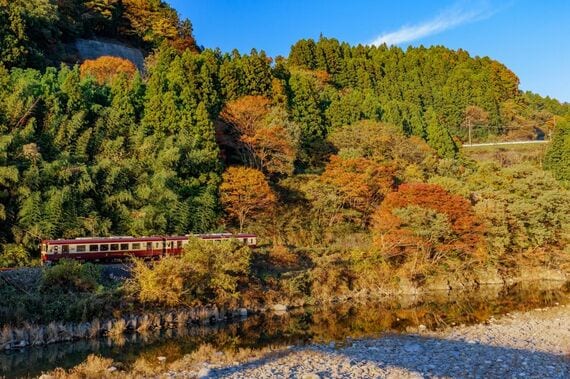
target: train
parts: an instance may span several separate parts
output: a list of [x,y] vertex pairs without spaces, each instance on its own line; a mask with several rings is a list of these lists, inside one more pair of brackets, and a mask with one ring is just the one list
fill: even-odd
[[194,237],[215,243],[221,241],[234,239],[248,246],[253,247],[257,246],[257,236],[253,234],[246,234],[217,233],[213,234],[201,234],[178,236],[158,236],[142,237],[124,236],[102,237],[83,237],[72,239],[42,240],[40,247],[42,264],[47,265],[53,264],[62,259],[71,259],[86,262],[101,263],[122,262],[134,257],[146,259],[156,259],[166,256],[175,256],[181,254],[190,237]]

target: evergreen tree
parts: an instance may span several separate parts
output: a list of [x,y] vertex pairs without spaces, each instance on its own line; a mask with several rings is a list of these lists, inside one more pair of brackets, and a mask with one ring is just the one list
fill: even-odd
[[570,122],[564,121],[558,124],[550,145],[546,153],[544,164],[544,168],[551,171],[558,180],[570,181]]
[[437,116],[433,109],[429,109],[426,113],[427,123],[427,127],[426,131],[428,144],[437,152],[440,157],[449,158],[454,158],[458,151],[458,149],[449,132],[444,126],[438,123]]

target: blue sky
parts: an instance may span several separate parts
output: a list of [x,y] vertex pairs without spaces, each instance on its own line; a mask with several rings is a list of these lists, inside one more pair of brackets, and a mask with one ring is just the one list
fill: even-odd
[[570,0],[496,0],[452,1],[308,0],[233,0],[166,0],[177,10],[192,21],[196,38],[201,45],[228,51],[236,48],[242,52],[249,52],[251,48],[263,49],[271,56],[282,55],[287,56],[291,45],[301,38],[318,38],[320,34],[354,44],[388,43],[406,47],[410,45],[444,45],[454,49],[463,48],[473,55],[488,56],[504,63],[518,75],[521,81],[521,88],[570,102]]

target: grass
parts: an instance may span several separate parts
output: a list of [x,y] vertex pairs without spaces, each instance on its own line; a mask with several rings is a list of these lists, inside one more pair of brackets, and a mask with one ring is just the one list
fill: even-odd
[[284,354],[287,350],[285,346],[270,346],[255,350],[247,348],[233,349],[220,351],[209,344],[204,344],[191,354],[187,354],[181,359],[169,363],[158,359],[154,360],[150,357],[141,357],[125,370],[117,369],[123,367],[121,363],[116,363],[111,359],[95,355],[91,355],[82,363],[72,369],[66,370],[59,368],[46,374],[56,379],[78,379],[115,378],[126,379],[158,376],[168,371],[196,373],[202,368],[205,362],[214,367],[219,367],[232,364],[236,362],[240,363],[250,360],[268,356]]

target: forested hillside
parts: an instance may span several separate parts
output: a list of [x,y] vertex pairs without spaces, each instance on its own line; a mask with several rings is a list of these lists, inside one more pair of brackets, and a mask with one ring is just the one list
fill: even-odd
[[[175,11],[159,0],[66,1],[0,1],[0,235],[4,266],[26,261],[26,252],[37,258],[37,243],[42,239],[99,235],[145,235],[245,229],[256,231],[276,248],[330,248],[331,255],[324,255],[320,275],[327,275],[326,267],[350,260],[355,273],[373,267],[380,258],[390,266],[429,271],[437,267],[491,262],[512,265],[528,257],[548,263],[567,247],[570,209],[567,185],[568,138],[566,119],[570,117],[570,105],[519,90],[519,78],[500,62],[439,46],[413,48],[353,46],[327,38],[298,41],[286,57],[269,58],[262,50],[244,54],[197,48],[189,21],[181,21]],[[539,133],[556,136],[546,163],[555,177],[538,165],[516,161],[477,163],[464,157],[460,149],[471,125],[475,141],[534,138]],[[66,41],[82,36],[111,37],[142,48],[148,55],[144,74],[128,61],[107,57],[73,66],[50,66],[59,61],[58,50]],[[351,275],[338,279],[340,286]],[[417,265],[419,253],[425,266]]]
[[65,45],[79,38],[109,38],[124,42],[149,52],[165,41],[180,50],[188,49],[198,51],[192,32],[192,26],[189,20],[180,20],[178,13],[164,2],[158,0],[0,0],[0,62],[6,67],[26,67],[43,68],[49,65],[58,65],[61,60],[73,61],[74,57],[67,56]]

